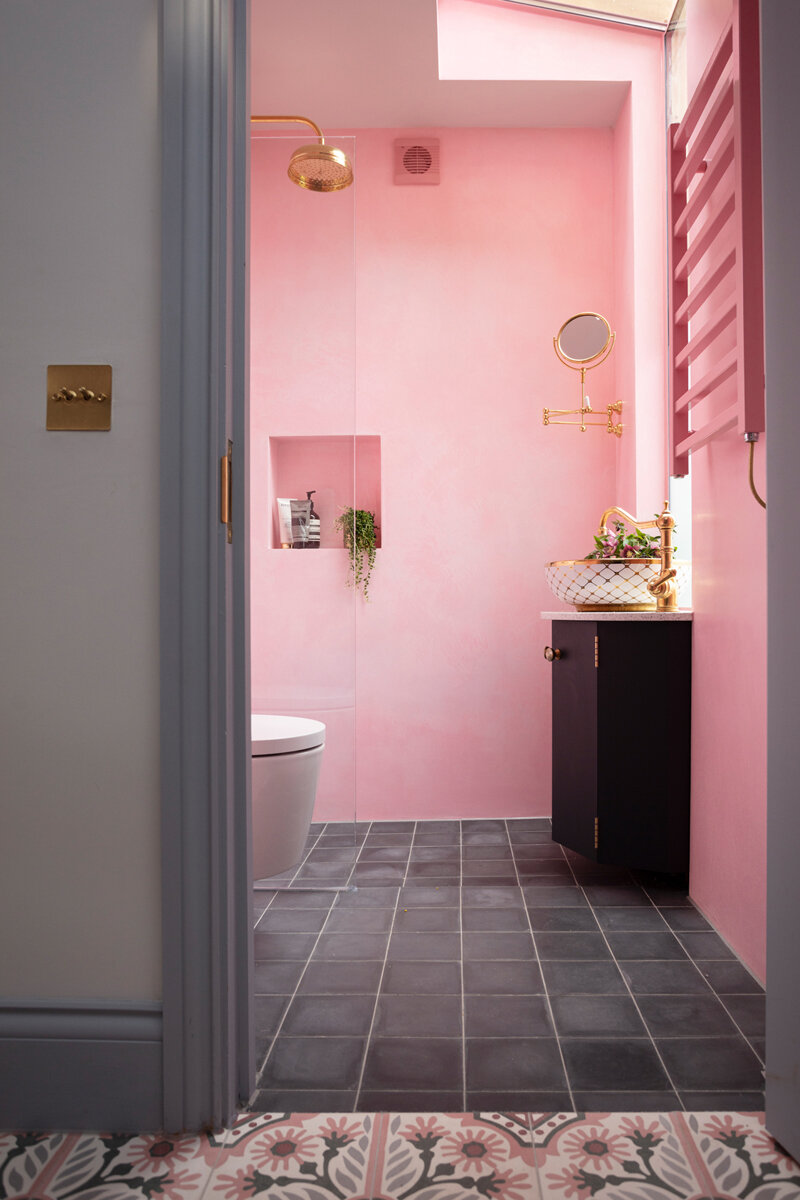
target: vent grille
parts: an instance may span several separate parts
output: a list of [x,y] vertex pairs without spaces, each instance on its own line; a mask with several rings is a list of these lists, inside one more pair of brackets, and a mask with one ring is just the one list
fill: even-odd
[[395,184],[428,185],[440,183],[440,144],[438,138],[397,139],[394,144],[394,180]]

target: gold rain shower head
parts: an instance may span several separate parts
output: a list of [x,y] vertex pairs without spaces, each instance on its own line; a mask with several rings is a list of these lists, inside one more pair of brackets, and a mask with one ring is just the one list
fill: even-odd
[[319,192],[330,192],[344,189],[353,183],[353,171],[351,163],[343,151],[326,144],[321,130],[312,120],[298,116],[259,116],[251,116],[251,123],[298,123],[307,125],[315,131],[319,139],[317,143],[301,146],[291,156],[288,172],[289,179],[300,187]]

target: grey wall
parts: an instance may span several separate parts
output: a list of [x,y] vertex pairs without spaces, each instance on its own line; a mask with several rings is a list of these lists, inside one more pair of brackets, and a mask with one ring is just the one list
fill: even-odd
[[800,591],[800,555],[796,552],[800,463],[797,332],[800,322],[800,231],[797,203],[800,183],[797,148],[800,143],[800,76],[797,70],[797,48],[800,43],[800,7],[795,0],[762,0],[762,101],[763,145],[768,503],[768,895],[767,978],[767,1127],[796,1157],[800,1157],[800,959],[800,785],[798,778],[798,745],[800,741],[800,637],[798,633],[797,598]]
[[[21,998],[77,997],[153,1001],[160,997],[160,876],[158,736],[159,101],[157,0],[4,0],[0,9],[0,229],[0,362],[0,476],[3,500],[0,527],[2,860],[0,901],[3,995]],[[49,433],[44,430],[47,363],[88,362],[113,364],[113,422],[111,433]]]

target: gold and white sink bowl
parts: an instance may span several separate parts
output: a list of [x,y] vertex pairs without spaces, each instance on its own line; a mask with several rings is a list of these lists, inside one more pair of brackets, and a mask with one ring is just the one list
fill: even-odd
[[[647,591],[647,584],[659,575],[662,561],[657,558],[618,558],[578,560],[563,560],[546,563],[545,570],[547,583],[557,598],[581,611],[655,611],[656,599]],[[672,565],[676,570],[676,584],[679,591],[689,581],[690,563],[685,560],[674,560]]]

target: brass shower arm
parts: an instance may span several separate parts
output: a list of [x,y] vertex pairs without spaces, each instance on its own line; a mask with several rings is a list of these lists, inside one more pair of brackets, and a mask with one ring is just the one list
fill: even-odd
[[301,116],[291,115],[253,115],[250,119],[251,123],[281,123],[285,124],[296,123],[304,124],[313,129],[319,139],[321,145],[326,143],[321,129],[316,123],[309,119]]

